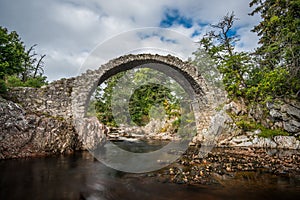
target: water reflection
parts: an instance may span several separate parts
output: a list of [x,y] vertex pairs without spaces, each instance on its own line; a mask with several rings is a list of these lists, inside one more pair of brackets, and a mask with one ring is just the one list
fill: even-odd
[[160,182],[144,175],[128,174],[111,169],[98,162],[87,152],[82,152],[71,155],[42,158],[12,160],[0,161],[0,199],[102,199],[113,200],[118,199],[157,199],[161,200],[174,199],[274,199],[296,199],[300,193],[300,188],[288,179],[280,178],[273,176],[258,176],[251,174],[240,174],[240,178],[223,184],[194,186],[190,185],[179,185]]

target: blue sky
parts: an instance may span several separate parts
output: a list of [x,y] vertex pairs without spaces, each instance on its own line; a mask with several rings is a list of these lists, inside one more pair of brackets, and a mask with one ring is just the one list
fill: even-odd
[[[257,36],[249,31],[259,20],[258,16],[252,17],[247,15],[251,11],[248,0],[212,0],[208,1],[200,0],[162,0],[158,1],[148,0],[141,1],[137,0],[48,0],[0,0],[0,25],[12,30],[17,31],[28,48],[34,44],[38,44],[36,51],[41,54],[46,54],[45,63],[45,73],[50,81],[64,77],[76,76],[83,71],[82,65],[96,47],[105,46],[105,50],[101,51],[101,59],[98,58],[99,65],[118,55],[126,54],[128,52],[146,52],[156,53],[155,48],[160,53],[165,54],[161,50],[165,50],[166,54],[171,52],[180,55],[182,59],[187,59],[197,46],[188,44],[178,33],[196,43],[210,29],[209,24],[217,23],[225,14],[234,11],[238,20],[235,25],[234,34],[240,35],[240,41],[236,44],[238,50],[253,50],[257,44]],[[129,33],[137,33],[145,27],[158,27],[174,31],[174,33],[166,32],[162,36],[160,32],[143,32],[144,39],[141,35]],[[126,41],[118,42],[112,38]]]
[[179,10],[180,9],[172,8],[174,9],[168,8],[164,10],[164,14],[163,18],[160,22],[159,27],[165,28],[169,28],[175,25],[182,25],[183,27],[188,29],[193,27],[193,20],[191,17],[187,17],[181,14]]

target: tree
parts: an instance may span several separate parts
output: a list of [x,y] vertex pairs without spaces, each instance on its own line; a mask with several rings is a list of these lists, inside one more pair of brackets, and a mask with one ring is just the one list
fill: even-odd
[[117,125],[114,119],[111,106],[113,92],[118,80],[124,75],[124,71],[115,75],[104,81],[104,83],[97,87],[95,93],[95,97],[94,102],[92,102],[94,105],[97,117],[101,122],[107,125],[113,126]]
[[153,84],[143,85],[136,90],[134,92],[132,96],[131,97],[129,105],[129,110],[131,114],[133,122],[134,122],[138,125],[146,125],[150,120],[150,111],[155,107],[163,107],[165,111],[165,112],[169,117],[173,114],[172,111],[179,108],[178,102],[176,98],[172,95],[170,89],[163,86],[163,85],[151,83]]
[[249,70],[252,64],[252,61],[248,53],[243,52],[239,52],[235,51],[235,44],[239,40],[233,28],[234,21],[236,20],[234,13],[226,15],[219,23],[211,26],[214,29],[208,33],[200,40],[200,44],[208,54],[214,61],[218,69],[222,76],[222,79],[225,89],[228,93],[229,97],[244,97],[246,92],[247,86],[247,81],[246,79],[249,75]]
[[0,89],[0,93],[5,93],[7,87],[25,86],[32,87],[39,87],[45,84],[47,84],[43,69],[44,65],[43,60],[46,55],[41,55],[37,58],[38,54],[34,52],[35,45],[32,46],[26,51],[25,45],[24,45],[19,36],[15,31],[9,33],[6,28],[0,27]]
[[33,79],[43,75],[44,73],[44,69],[43,71],[44,64],[43,59],[44,59],[46,55],[40,55],[39,54],[39,58],[35,57],[38,56],[38,55],[34,50],[37,45],[38,44],[36,44],[32,46],[26,51],[26,55],[23,66],[24,66],[24,69],[21,74],[21,79],[24,84],[28,79],[33,78]]
[[[300,50],[300,0],[252,0],[249,7],[255,7],[253,11],[249,15],[260,14],[262,20],[258,25],[254,27],[253,31],[257,33],[260,37],[259,42],[260,45],[255,52],[255,55],[259,57],[259,61],[262,68],[268,73],[274,73],[273,70],[281,71],[287,73],[285,83],[286,88],[288,93],[295,94],[300,91],[300,70],[299,66]],[[287,95],[284,93],[278,93],[278,95]]]
[[[169,117],[178,117],[179,103],[180,90],[176,88],[176,84],[171,84],[171,79],[165,76],[162,76],[162,73],[148,68],[144,68],[140,69],[134,69],[128,73],[124,72],[119,73],[113,76],[108,79],[96,89],[94,100],[92,102],[94,105],[98,119],[104,124],[112,126],[116,126],[117,124],[114,118],[115,116],[128,117],[124,115],[124,108],[127,104],[122,102],[123,98],[129,100],[129,112],[132,122],[140,126],[148,123],[150,119],[150,113],[154,107],[160,107],[164,108],[165,114]],[[126,88],[122,83],[122,88],[118,88],[118,83],[123,76],[126,76],[125,80],[131,80],[126,84]],[[115,109],[114,112],[120,111],[120,113],[112,113],[112,103],[117,103],[115,106],[120,107],[120,109]],[[170,88],[157,84],[159,80],[163,81],[166,86],[167,84]],[[113,102],[113,95],[119,101]],[[126,97],[132,92],[133,92],[129,99]],[[145,85],[145,80],[150,81]],[[136,90],[131,91],[132,87]],[[128,118],[124,121],[129,122]],[[164,81],[160,79],[165,78]]]
[[6,28],[0,27],[0,80],[4,80],[5,76],[10,75],[21,73],[24,69],[23,63],[26,58],[25,48],[23,43],[20,39],[18,35],[15,31],[8,33],[8,31]]

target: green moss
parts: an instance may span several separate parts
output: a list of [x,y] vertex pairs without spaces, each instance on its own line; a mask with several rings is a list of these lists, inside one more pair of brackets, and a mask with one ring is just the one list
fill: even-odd
[[239,116],[235,118],[236,120],[235,124],[239,127],[238,128],[242,129],[244,132],[249,131],[261,130],[261,133],[257,135],[260,137],[269,138],[280,135],[283,136],[288,136],[289,134],[289,133],[281,129],[270,129],[265,127],[261,124],[254,121],[250,119],[245,116]]
[[290,134],[282,130],[278,129],[272,129],[274,130],[270,129],[264,128],[262,130],[261,128],[261,133],[257,135],[260,137],[269,138],[276,136],[287,136]]
[[244,131],[250,131],[255,130],[260,128],[260,126],[256,123],[252,121],[248,120],[248,121],[241,119],[243,120],[236,121],[236,123],[235,123],[238,127]]
[[221,111],[223,108],[225,104],[226,103],[221,103],[223,104],[219,104],[215,109],[215,111]]
[[65,121],[64,117],[58,116],[51,116],[51,118],[52,118],[59,121]]

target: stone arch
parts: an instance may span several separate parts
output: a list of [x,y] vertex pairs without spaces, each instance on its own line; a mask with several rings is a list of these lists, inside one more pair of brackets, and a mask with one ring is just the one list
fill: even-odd
[[[72,100],[72,104],[73,118],[75,122],[75,128],[76,124],[80,124],[80,129],[82,129],[82,121],[85,117],[88,102],[96,87],[110,77],[120,72],[135,68],[146,64],[147,67],[161,71],[172,77],[184,87],[188,82],[191,87],[189,88],[184,88],[189,94],[194,104],[197,105],[194,109],[196,119],[197,129],[202,129],[204,124],[210,124],[205,120],[200,118],[200,114],[206,111],[210,106],[209,89],[203,77],[198,73],[197,68],[190,63],[183,61],[176,57],[170,55],[166,56],[149,54],[140,54],[136,55],[127,55],[114,59],[103,65],[98,70],[89,70],[75,79],[73,89],[71,96]],[[175,74],[177,73],[182,74],[181,78]],[[183,75],[185,80],[181,80]]]

